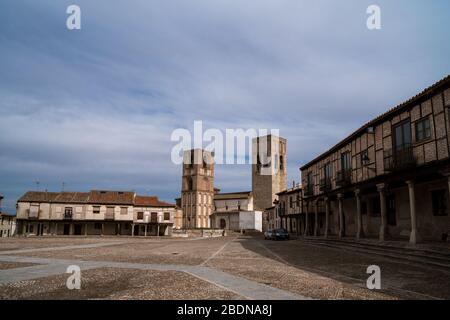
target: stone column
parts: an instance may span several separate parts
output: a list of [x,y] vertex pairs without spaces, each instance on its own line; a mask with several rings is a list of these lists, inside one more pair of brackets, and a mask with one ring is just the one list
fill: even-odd
[[147,228],[148,228],[147,224],[145,224],[144,233],[145,238],[147,235]]
[[104,223],[102,223],[101,226],[101,236],[103,236],[104,232]]
[[361,237],[363,232],[362,227],[362,223],[361,206],[361,202],[360,189],[356,189],[354,192],[356,200],[356,238],[358,241]]
[[58,235],[58,224],[56,221],[55,226],[55,230],[54,228],[55,232],[55,235]]
[[416,244],[418,240],[417,223],[416,211],[415,200],[415,192],[414,181],[410,180],[405,182],[408,184],[409,198],[410,211],[411,223],[411,227],[410,240],[409,242],[414,245]]
[[134,236],[134,231],[135,227],[134,223],[132,223],[131,228],[131,234],[133,238]]
[[380,241],[384,241],[386,236],[386,231],[387,227],[386,226],[387,218],[386,213],[387,215],[386,202],[386,197],[385,193],[386,185],[383,183],[379,184],[377,184],[377,189],[379,193],[380,199],[380,209],[381,221],[380,226],[379,239]]
[[324,238],[326,238],[328,237],[329,221],[329,198],[327,197],[324,198],[325,208],[325,227]]
[[344,220],[343,205],[342,200],[343,202],[343,195],[344,194],[341,193],[337,194],[338,203],[339,219],[339,238],[343,238],[345,236],[344,233]]
[[159,235],[160,227],[158,223],[157,228],[157,235],[159,238]]
[[305,221],[304,236],[306,237],[308,234],[308,216],[309,206],[309,202],[307,202],[306,207],[305,217]]
[[315,202],[315,213],[314,230],[314,236],[317,237],[318,235],[318,212],[319,202],[317,199]]
[[88,223],[85,223],[85,236],[87,236],[88,232],[87,233],[88,227]]

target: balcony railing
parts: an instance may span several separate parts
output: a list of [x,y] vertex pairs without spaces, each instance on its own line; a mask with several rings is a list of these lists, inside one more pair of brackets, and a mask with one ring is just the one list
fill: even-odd
[[319,184],[320,191],[324,192],[332,190],[331,189],[331,178],[322,178],[320,181],[320,186]]
[[410,145],[399,150],[395,150],[391,149],[384,151],[384,167],[385,171],[390,172],[411,168],[415,167],[417,162],[415,157],[413,153],[413,149]]
[[307,184],[304,188],[304,195],[305,197],[312,196],[314,195],[314,191],[313,186],[312,184]]
[[64,220],[72,220],[73,218],[73,213],[64,213]]
[[337,177],[336,184],[341,187],[351,184],[352,172],[352,170],[350,169],[346,169],[342,170],[339,170],[337,173]]

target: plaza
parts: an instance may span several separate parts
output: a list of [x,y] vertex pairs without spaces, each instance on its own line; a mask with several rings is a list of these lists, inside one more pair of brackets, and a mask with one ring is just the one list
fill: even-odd
[[[285,242],[267,241],[260,235],[231,235],[217,238],[126,237],[48,237],[8,238],[0,239],[0,299],[200,299],[256,299],[267,300],[342,299],[450,299],[450,290],[448,283],[450,268],[444,266],[422,263],[418,261],[397,258],[362,250],[346,250],[341,247],[327,246],[313,240],[297,239]],[[65,272],[70,264],[81,267],[81,290],[69,290],[65,284],[70,274]],[[381,270],[381,290],[369,290],[365,284],[370,275],[365,272],[370,265],[378,265]]]

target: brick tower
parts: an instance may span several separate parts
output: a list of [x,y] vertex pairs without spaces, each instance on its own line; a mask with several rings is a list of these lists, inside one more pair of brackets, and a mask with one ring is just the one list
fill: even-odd
[[184,152],[183,165],[182,186],[181,205],[183,213],[183,228],[210,228],[210,216],[213,212],[214,204],[214,166],[213,153],[200,149],[193,149]]
[[261,137],[257,137],[252,140],[252,155],[253,159],[252,168],[252,188],[254,199],[254,204],[255,210],[263,210],[272,206],[275,199],[277,199],[276,193],[280,192],[286,189],[287,172],[286,163],[287,143],[286,139],[272,135],[269,135]]

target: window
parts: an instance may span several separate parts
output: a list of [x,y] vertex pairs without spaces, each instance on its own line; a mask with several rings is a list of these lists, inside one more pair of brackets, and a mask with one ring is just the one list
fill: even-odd
[[29,214],[29,218],[37,218],[39,214],[39,205],[33,205],[30,207]]
[[312,172],[308,172],[307,177],[307,184],[308,186],[312,186],[313,184],[313,177]]
[[394,149],[398,151],[408,148],[411,146],[411,128],[409,120],[397,126],[394,129],[395,136],[394,137]]
[[432,205],[433,215],[436,216],[446,216],[448,215],[447,206],[447,190],[445,189],[441,189],[443,190],[438,190],[432,191]]
[[93,213],[96,214],[100,214],[100,206],[94,206],[93,209]]
[[69,219],[71,219],[73,214],[73,208],[71,207],[66,207],[64,213],[64,218]]
[[291,195],[289,198],[289,204],[290,208],[293,208],[293,199]]
[[342,170],[346,171],[351,169],[351,165],[350,152],[346,152],[341,154],[341,170]]
[[137,215],[137,220],[143,220],[144,213],[142,212],[138,212]]
[[121,207],[120,210],[120,214],[122,215],[126,215],[128,212],[128,208],[126,207]]
[[192,150],[191,153],[190,166],[193,167],[194,163],[194,150]]
[[431,132],[430,121],[429,117],[426,118],[421,120],[416,123],[416,141],[418,142],[426,140],[430,138],[431,138]]
[[332,175],[332,167],[330,162],[328,162],[324,167],[324,176],[326,180],[327,180],[331,179]]
[[282,156],[280,156],[280,170],[283,171],[284,169],[284,157]]
[[168,221],[169,219],[170,221],[170,212],[164,212],[164,220]]
[[361,152],[361,163],[362,165],[366,165],[370,162],[369,153],[368,155],[368,150],[365,150]]

